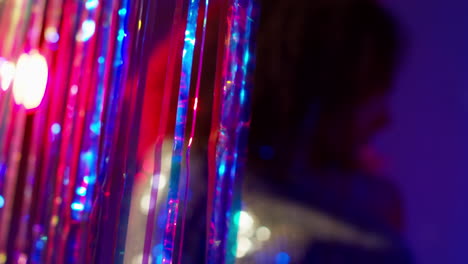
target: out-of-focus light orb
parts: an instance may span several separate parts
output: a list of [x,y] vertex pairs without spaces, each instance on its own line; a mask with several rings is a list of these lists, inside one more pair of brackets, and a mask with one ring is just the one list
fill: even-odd
[[89,0],[87,1],[86,1],[85,5],[87,10],[92,10],[98,7],[99,3],[99,1],[97,0]]
[[290,256],[285,252],[281,252],[277,254],[275,260],[275,264],[289,264],[291,260]]
[[83,178],[83,182],[87,184],[91,183],[90,182],[90,176],[84,176]]
[[3,197],[3,196],[0,195],[0,208],[3,208],[5,203],[5,201]]
[[158,264],[162,264],[163,256],[163,245],[164,244],[160,243],[153,247],[152,251],[152,255],[153,257],[149,259],[155,259],[155,263]]
[[87,192],[87,189],[85,187],[81,186],[82,187],[78,187],[76,190],[76,194],[80,195],[81,196],[85,196]]
[[224,175],[226,171],[226,165],[223,163],[221,163],[218,169],[218,174],[220,175]]
[[94,134],[99,135],[101,130],[101,122],[97,121],[99,122],[95,122],[91,124],[89,128],[90,128],[90,129]]
[[256,230],[256,237],[258,241],[265,241],[269,240],[271,236],[271,232],[270,229],[264,226],[260,227]]
[[54,123],[51,127],[51,132],[55,135],[59,134],[61,131],[61,127],[58,123]]
[[118,13],[120,16],[125,16],[127,12],[128,11],[124,8],[123,8],[119,10]]
[[83,211],[84,209],[84,205],[81,203],[75,202],[71,204],[71,206],[72,210],[79,211]]
[[18,258],[17,263],[20,264],[26,264],[28,259],[26,255],[22,253]]
[[76,40],[81,42],[85,42],[87,41],[94,35],[95,31],[95,22],[92,20],[88,20],[90,19],[86,20],[82,23],[82,25],[81,29],[78,33],[76,37]]
[[1,82],[0,84],[3,91],[7,91],[9,87],[14,78],[15,74],[15,66],[13,63],[6,61],[0,61],[0,78]]
[[239,234],[246,234],[251,233],[254,224],[254,220],[250,214],[244,211],[240,211],[239,214]]
[[72,85],[74,86],[71,86],[70,92],[72,95],[76,95],[78,91],[78,86],[76,85]]
[[249,238],[245,237],[241,237],[238,239],[236,255],[237,258],[241,258],[245,256],[251,249],[253,244],[252,243]]
[[48,67],[46,59],[36,51],[33,51],[28,54],[22,54],[19,58],[17,64],[14,81],[13,90],[13,95],[17,104],[22,104],[27,109],[33,109],[38,107],[42,101],[45,93],[48,77]]
[[58,42],[60,38],[56,28],[54,27],[47,27],[45,30],[44,35],[46,40],[50,43],[56,43]]
[[120,29],[118,33],[117,38],[119,41],[123,41],[123,39],[127,36],[124,30]]
[[81,159],[86,162],[88,163],[92,163],[95,157],[94,153],[92,153],[94,152],[90,150],[88,151],[87,151],[81,154]]

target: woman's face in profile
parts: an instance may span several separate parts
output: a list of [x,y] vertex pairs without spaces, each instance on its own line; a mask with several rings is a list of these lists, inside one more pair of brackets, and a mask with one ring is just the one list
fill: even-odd
[[[362,153],[372,149],[372,142],[379,133],[388,126],[391,120],[390,109],[390,94],[392,89],[391,80],[391,72],[387,73],[386,69],[378,67],[383,63],[376,54],[374,49],[368,47],[367,54],[363,62],[361,71],[358,75],[360,76],[360,86],[362,91],[367,91],[363,97],[352,109],[353,115],[350,129],[353,136],[351,140],[353,143],[353,154],[358,158],[360,163],[362,163]],[[381,76],[377,81],[375,80],[376,76]]]
[[357,104],[349,104],[334,114],[325,116],[325,122],[322,123],[322,131],[317,139],[321,143],[317,143],[326,149],[319,150],[319,155],[327,155],[326,159],[336,160],[337,162],[341,163],[346,167],[367,167],[369,160],[369,150],[372,150],[372,141],[380,132],[388,126],[391,120],[389,110],[389,93],[380,93],[368,97]]
[[353,133],[351,133],[355,138],[351,139],[354,143],[352,152],[354,157],[353,158],[355,164],[360,168],[370,172],[379,172],[382,166],[382,161],[380,156],[375,151],[372,142],[376,135],[388,126],[391,120],[389,110],[389,98],[388,94],[381,94],[370,97],[360,105],[357,108],[354,114],[352,127]]
[[355,113],[354,120],[354,134],[358,137],[354,140],[361,146],[364,145],[368,145],[373,139],[376,135],[389,125],[391,119],[390,116],[389,98],[388,94],[379,94],[370,97],[366,100],[360,105],[358,107]]

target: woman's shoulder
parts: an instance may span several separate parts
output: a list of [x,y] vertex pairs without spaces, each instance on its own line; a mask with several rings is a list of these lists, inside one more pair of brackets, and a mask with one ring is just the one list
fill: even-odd
[[[362,174],[348,175],[335,175],[331,172],[327,175],[311,176],[305,181],[280,185],[264,182],[258,183],[250,182],[244,193],[244,201],[246,210],[253,220],[253,228],[266,227],[271,233],[271,237],[266,241],[258,241],[254,239],[255,248],[260,248],[262,253],[270,256],[278,252],[288,252],[292,259],[300,260],[307,257],[310,252],[318,251],[330,251],[334,254],[343,254],[339,252],[349,252],[357,255],[362,254],[375,258],[383,256],[389,260],[391,256],[398,257],[405,254],[404,240],[400,236],[402,222],[401,204],[398,189],[385,178]],[[256,261],[254,263],[269,263]],[[294,261],[290,263],[303,263]]]
[[[255,263],[275,263],[273,259],[263,262],[256,259],[261,255],[263,260],[277,256],[281,253],[286,253],[291,259],[291,263],[329,263],[327,262],[312,262],[311,256],[323,258],[323,260],[334,255],[341,255],[350,258],[360,256],[359,258],[367,257],[369,259],[394,259],[408,255],[403,241],[398,235],[389,233],[388,230],[379,230],[378,228],[359,225],[314,206],[302,204],[288,199],[276,197],[264,192],[244,194],[245,210],[243,217],[247,216],[251,221],[241,221],[239,237],[242,241],[249,240],[252,246],[246,257]],[[391,262],[353,262],[349,261],[344,263],[393,263]],[[253,263],[240,261],[239,263]],[[250,226],[241,226],[246,223]],[[308,261],[303,262],[304,258]]]

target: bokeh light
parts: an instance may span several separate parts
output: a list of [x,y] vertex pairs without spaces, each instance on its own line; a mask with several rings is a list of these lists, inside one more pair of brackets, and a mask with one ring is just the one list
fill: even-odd
[[58,32],[57,33],[57,28],[53,27],[49,27],[44,31],[45,39],[50,43],[56,43],[58,42],[60,38]]
[[86,9],[91,10],[93,10],[97,8],[99,4],[99,1],[97,0],[88,0],[88,2],[87,0],[85,4],[86,8]]
[[281,252],[277,254],[275,259],[275,263],[278,264],[289,264],[291,259],[289,255],[285,252]]
[[61,127],[58,123],[54,123],[51,127],[51,132],[55,135],[59,134],[61,131]]
[[78,33],[76,37],[76,40],[81,42],[85,42],[87,41],[94,35],[96,26],[94,21],[92,20],[85,20],[82,24],[81,30]]
[[74,202],[76,203],[72,203],[71,206],[72,210],[79,211],[83,211],[84,209],[84,205],[81,203],[80,203]]
[[3,91],[6,91],[9,87],[14,78],[15,74],[15,66],[13,63],[6,61],[0,61],[0,78],[1,82],[0,84]]
[[46,88],[48,76],[48,67],[46,59],[36,51],[33,51],[29,54],[23,54],[19,57],[16,70],[13,88],[13,92],[14,98],[17,104],[22,104],[27,109],[33,109],[39,106],[44,96]]
[[0,195],[0,208],[3,208],[5,203],[5,201],[2,195]]
[[253,245],[249,238],[245,237],[240,237],[238,240],[236,255],[237,258],[241,258],[245,256],[251,249]]
[[242,235],[252,235],[253,231],[254,220],[251,215],[248,212],[242,211],[240,212],[239,213],[239,234]]
[[270,229],[264,226],[260,227],[256,230],[256,237],[258,241],[265,241],[269,240],[271,236],[271,232]]

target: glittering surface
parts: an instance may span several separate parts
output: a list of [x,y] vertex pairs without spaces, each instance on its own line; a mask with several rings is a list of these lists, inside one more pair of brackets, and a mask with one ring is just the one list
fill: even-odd
[[252,52],[251,39],[252,29],[254,20],[252,19],[254,7],[253,1],[245,0],[235,0],[230,3],[228,19],[226,47],[222,72],[222,83],[220,95],[219,127],[212,128],[218,132],[215,153],[215,160],[216,168],[210,177],[215,182],[213,199],[212,206],[208,251],[208,263],[234,263],[234,257],[228,248],[235,246],[227,242],[231,241],[235,243],[235,239],[229,239],[230,231],[235,238],[236,228],[234,224],[234,211],[238,206],[234,198],[237,184],[241,180],[239,176],[241,172],[245,153],[248,128],[248,123],[250,116],[249,100],[251,86],[247,79],[251,64],[250,53]]
[[[190,150],[193,144],[199,142],[195,132],[198,108],[207,107],[199,100],[204,54],[207,23],[219,23],[209,20],[208,10],[217,1],[189,0],[168,1],[158,0],[94,0],[76,1],[54,0],[6,0],[0,3],[0,34],[3,42],[0,48],[0,199],[0,262],[23,263],[147,263],[173,263],[181,261],[185,243],[190,240],[184,240],[188,194],[190,190]],[[222,95],[218,126],[219,140],[216,146],[216,179],[218,184],[213,206],[213,221],[216,238],[227,244],[226,215],[231,209],[224,195],[233,191],[234,183],[220,187],[225,178],[233,181],[238,174],[248,116],[249,88],[246,76],[250,63],[249,51],[250,25],[247,20],[252,8],[250,1],[229,1],[229,29],[224,54],[224,63],[212,71],[223,75],[223,85],[215,87]],[[19,69],[21,77],[15,78],[15,67],[21,54],[36,54],[46,61],[48,72],[37,77],[29,93],[14,96],[11,88],[33,80]],[[36,93],[41,95],[30,108],[23,99]],[[165,46],[166,41],[175,45],[153,57],[153,51]],[[152,115],[143,117],[143,104],[148,101]],[[221,263],[219,256],[215,254],[211,263]],[[153,123],[159,124],[155,130],[147,128]],[[164,79],[153,84],[152,77]],[[172,148],[163,151],[163,146],[170,144]]]
[[189,96],[192,72],[192,66],[196,39],[197,21],[199,10],[199,0],[191,0],[189,8],[185,33],[184,45],[182,57],[182,70],[177,107],[176,120],[172,158],[172,162],[167,203],[167,216],[163,246],[164,244],[162,263],[167,264],[172,263],[175,245],[175,238],[177,227],[180,198],[180,178],[182,171],[182,167],[185,138],[185,132],[187,124],[187,113],[189,106]]

